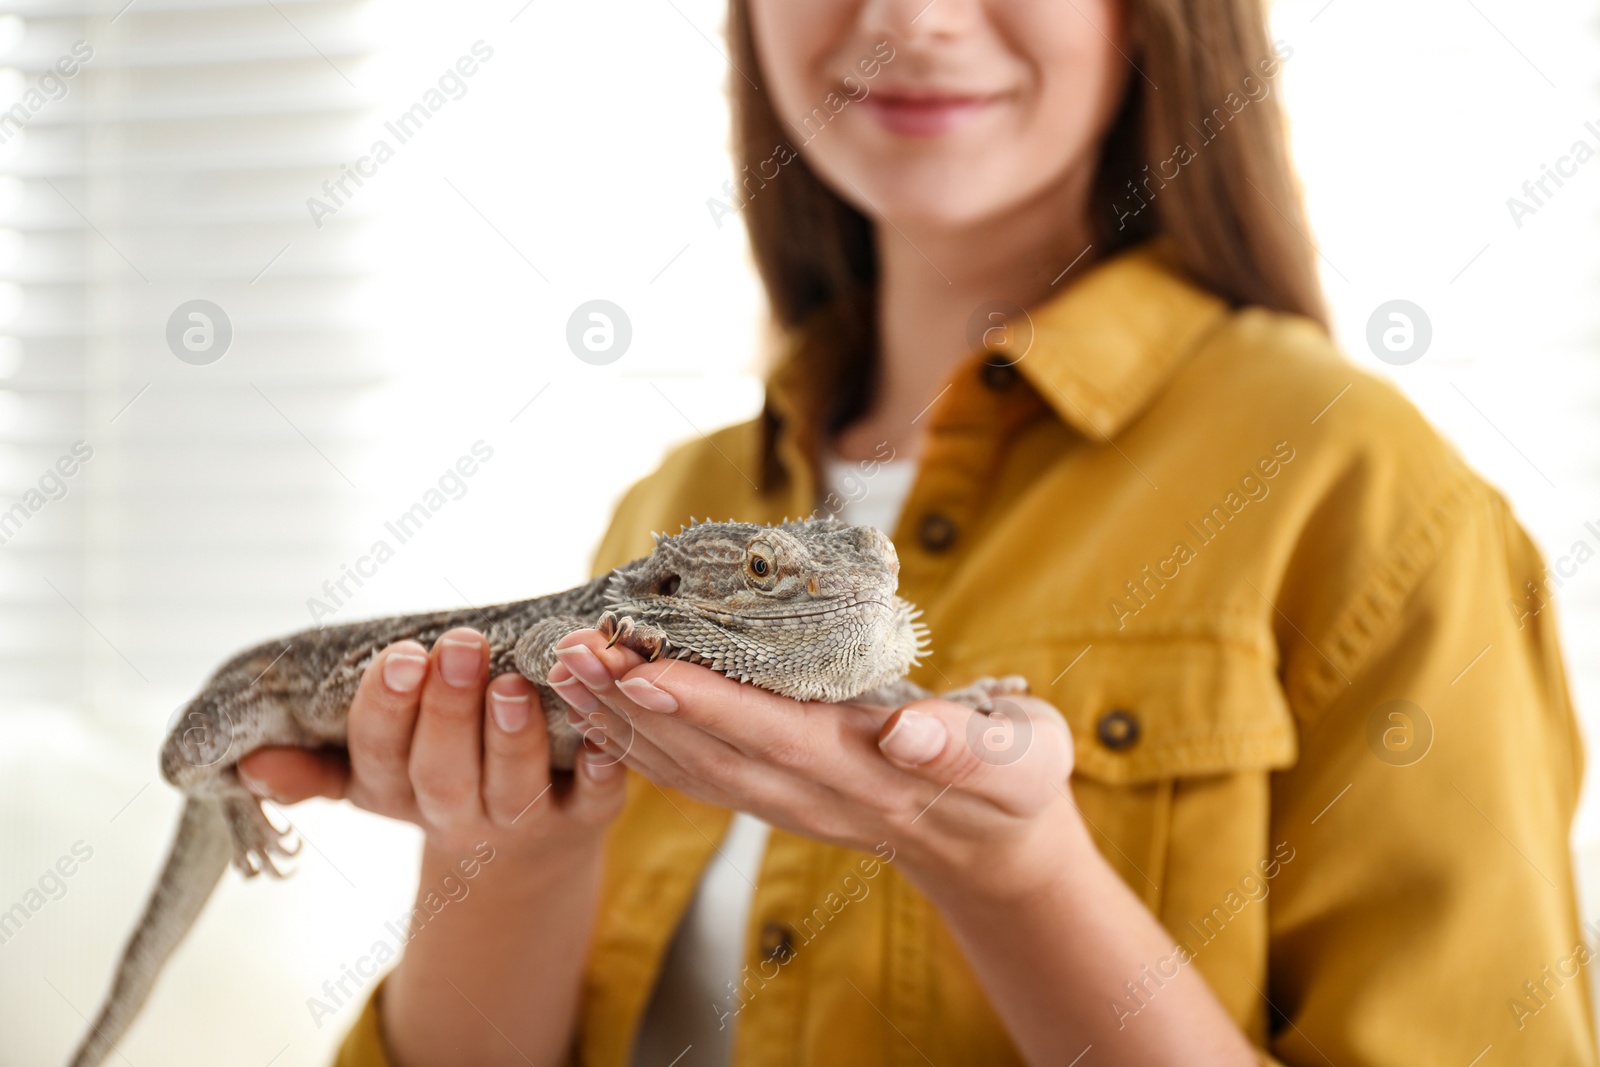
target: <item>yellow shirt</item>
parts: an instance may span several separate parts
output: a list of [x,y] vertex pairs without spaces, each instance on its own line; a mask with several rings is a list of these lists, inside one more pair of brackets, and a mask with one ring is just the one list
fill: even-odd
[[[1579,926],[1567,843],[1582,761],[1539,555],[1508,509],[1393,388],[1351,367],[1317,326],[1296,317],[1228,305],[1176,272],[1158,241],[1108,259],[1032,314],[1033,344],[1014,368],[974,355],[925,414],[926,449],[896,532],[903,595],[924,608],[935,654],[914,678],[938,690],[987,674],[1020,673],[1067,718],[1078,750],[1072,789],[1104,855],[1174,938],[1174,953],[1130,979],[1105,1010],[1128,1021],[1179,966],[1195,966],[1269,1063],[1365,1065],[1484,1064],[1595,1065],[1585,937]],[[733,1062],[739,1065],[1017,1064],[1018,1055],[940,917],[883,855],[867,855],[774,830],[753,900]],[[627,808],[609,833],[606,882],[586,977],[574,1062],[624,1065],[662,957],[730,813],[630,775]],[[596,559],[596,572],[649,552],[651,530],[675,530],[692,515],[770,522],[815,510],[814,422],[804,350],[819,337],[792,339],[761,418],[681,447],[624,498]],[[385,1063],[371,1005],[340,1053],[343,1067]]]

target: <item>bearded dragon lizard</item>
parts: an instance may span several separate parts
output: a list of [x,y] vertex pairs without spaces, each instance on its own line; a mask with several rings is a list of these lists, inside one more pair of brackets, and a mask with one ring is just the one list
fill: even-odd
[[[261,746],[341,746],[346,740],[346,715],[364,670],[382,648],[406,638],[429,646],[451,627],[472,626],[484,633],[491,647],[491,675],[516,670],[533,683],[547,717],[552,767],[570,771],[582,737],[567,721],[567,705],[545,681],[559,639],[588,626],[650,660],[665,657],[698,662],[736,679],[803,701],[858,701],[894,707],[930,694],[903,677],[927,650],[927,635],[914,607],[896,595],[899,564],[891,541],[875,529],[818,519],[776,525],[693,523],[674,536],[657,535],[653,554],[563,593],[479,609],[398,616],[303,632],[253,647],[226,662],[182,711],[161,750],[161,774],[187,796],[176,835],[155,889],[121,957],[109,996],[71,1061],[73,1067],[97,1067],[119,1042],[150,993],[160,971],[197,918],[230,862],[244,875],[284,876],[277,859],[294,853],[237,774],[236,761]],[[1027,691],[1023,678],[982,679],[945,697],[986,712],[994,696]]]

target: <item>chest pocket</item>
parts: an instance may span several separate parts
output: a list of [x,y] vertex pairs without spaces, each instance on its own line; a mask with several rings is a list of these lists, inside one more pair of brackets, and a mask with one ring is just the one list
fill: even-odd
[[[1136,641],[1098,637],[1092,641],[1058,640],[962,656],[951,679],[1016,672],[1027,677],[1034,695],[1058,707],[1069,725],[1076,749],[1072,796],[1096,837],[1100,850],[1152,910],[1160,910],[1169,877],[1186,878],[1211,862],[1249,864],[1267,830],[1269,772],[1293,764],[1298,750],[1295,722],[1269,659],[1246,645],[1205,638],[1167,638]],[[1212,802],[1200,805],[1178,801],[1207,792]],[[1188,819],[1187,812],[1207,811],[1205,820]],[[1203,855],[1208,851],[1230,853],[1227,857]]]

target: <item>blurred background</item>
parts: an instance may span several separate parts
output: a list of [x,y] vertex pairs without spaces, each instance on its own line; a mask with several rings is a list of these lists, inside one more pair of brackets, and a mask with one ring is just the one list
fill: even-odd
[[[240,646],[315,622],[525,597],[579,582],[615,499],[674,442],[757,411],[763,312],[738,215],[729,213],[723,5],[719,0],[461,0],[448,6],[391,0],[62,0],[0,4],[0,508],[26,504],[0,531],[0,913],[27,899],[63,855],[77,864],[0,944],[0,1066],[61,1061],[98,1000],[167,845],[180,801],[157,776],[154,755],[171,716],[213,666]],[[1577,702],[1592,737],[1600,706],[1600,502],[1600,157],[1600,5],[1499,0],[1285,0],[1274,7],[1275,36],[1292,50],[1280,79],[1339,336],[1355,363],[1393,379],[1510,499],[1549,557]],[[290,813],[308,845],[287,883],[227,879],[122,1051],[130,1064],[322,1065],[356,1009],[317,1019],[306,1004],[410,908],[420,841],[412,829],[315,801]],[[593,299],[617,305],[632,335],[607,365],[580,361],[567,344],[569,318]],[[1398,299],[1431,336],[1424,350],[1380,359],[1366,339],[1374,312]],[[1592,919],[1600,910],[1600,794],[1592,774],[1574,839]],[[446,502],[402,545],[384,528],[434,488]],[[357,584],[335,584],[382,538],[396,551]],[[473,447],[492,456],[468,479],[439,481]]]

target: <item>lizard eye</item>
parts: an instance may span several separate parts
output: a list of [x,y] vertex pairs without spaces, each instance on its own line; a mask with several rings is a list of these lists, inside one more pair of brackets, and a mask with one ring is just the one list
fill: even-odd
[[771,546],[757,541],[749,546],[747,564],[748,573],[760,587],[765,588],[776,578],[778,570],[777,556]]
[[678,575],[673,574],[661,579],[657,584],[655,590],[656,594],[662,596],[673,596],[677,594],[682,581]]

